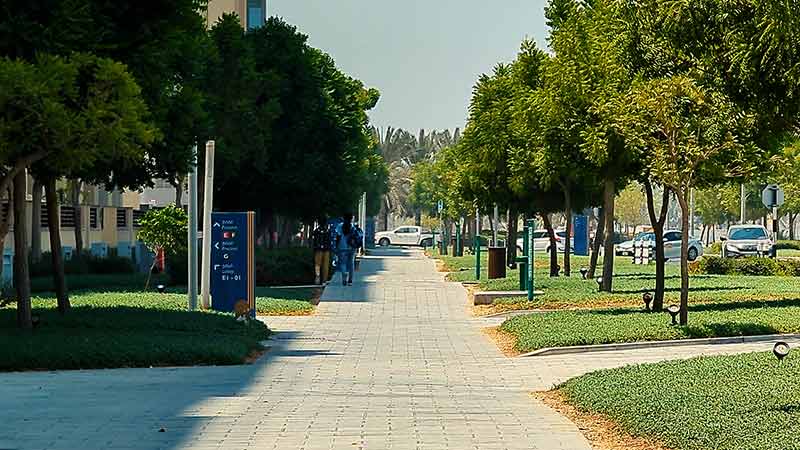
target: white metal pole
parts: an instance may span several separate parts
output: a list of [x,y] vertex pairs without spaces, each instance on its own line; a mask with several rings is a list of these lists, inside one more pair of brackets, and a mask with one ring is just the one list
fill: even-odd
[[213,205],[214,156],[215,144],[213,140],[206,143],[206,155],[204,193],[203,228],[202,251],[202,260],[201,289],[202,305],[204,309],[208,309],[210,305],[210,298],[211,232],[211,216]]
[[198,189],[196,164],[197,158],[197,146],[193,146],[193,165],[189,173],[188,212],[189,219],[188,234],[188,298],[189,310],[196,310],[198,305],[198,274],[197,253],[198,249],[197,234],[197,226],[198,222],[197,213],[197,200],[198,202],[197,187]]
[[741,183],[740,190],[740,224],[744,224],[746,219],[746,198],[745,185]]

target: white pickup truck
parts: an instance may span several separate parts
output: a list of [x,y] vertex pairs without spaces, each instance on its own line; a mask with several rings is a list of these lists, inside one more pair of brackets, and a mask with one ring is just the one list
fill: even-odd
[[434,241],[434,234],[424,231],[421,227],[415,226],[401,226],[391,231],[375,232],[375,242],[382,247],[386,247],[390,245],[415,246],[423,246],[428,247],[433,245]]

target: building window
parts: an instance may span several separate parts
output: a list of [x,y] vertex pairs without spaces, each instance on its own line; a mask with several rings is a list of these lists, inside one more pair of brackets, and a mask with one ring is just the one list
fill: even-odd
[[266,0],[247,0],[247,26],[250,31],[263,25],[266,21]]
[[61,206],[60,209],[60,217],[61,227],[68,228],[74,228],[76,216],[75,211],[75,207],[69,206]]
[[144,215],[147,211],[139,209],[141,210],[134,210],[132,211],[133,219],[133,225],[136,229],[140,226],[139,221]]
[[118,208],[117,210],[116,217],[117,227],[120,228],[126,228],[127,226],[127,212],[125,208]]
[[90,229],[98,229],[102,228],[102,217],[100,208],[92,207],[90,210]]

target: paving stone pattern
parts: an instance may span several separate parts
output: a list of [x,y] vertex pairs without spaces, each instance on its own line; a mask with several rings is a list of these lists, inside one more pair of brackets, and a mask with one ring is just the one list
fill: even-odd
[[574,425],[529,396],[529,391],[546,389],[569,378],[595,369],[645,361],[689,357],[699,354],[728,353],[770,349],[768,344],[740,344],[506,359],[479,330],[493,321],[469,317],[465,290],[458,284],[444,282],[434,265],[418,251],[389,250],[363,260],[355,285],[346,288],[334,284],[325,291],[316,316],[264,319],[277,332],[265,357],[252,366],[235,367],[169,368],[0,374],[0,449],[298,449],[309,450],[348,449],[455,449],[550,449],[587,450],[591,448]]

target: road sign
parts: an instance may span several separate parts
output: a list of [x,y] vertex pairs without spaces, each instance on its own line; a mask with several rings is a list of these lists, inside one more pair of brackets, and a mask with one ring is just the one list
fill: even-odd
[[762,192],[762,202],[766,208],[770,208],[781,207],[784,203],[784,191],[777,185],[773,184],[767,186]]
[[251,317],[255,317],[255,296],[254,229],[254,212],[240,212],[238,213],[212,213],[212,220],[211,237],[212,243],[211,268],[211,283],[212,309],[223,312],[238,312],[246,305]]
[[441,200],[439,200],[437,204],[437,209],[439,214],[441,214],[443,210],[444,206],[443,201]]

